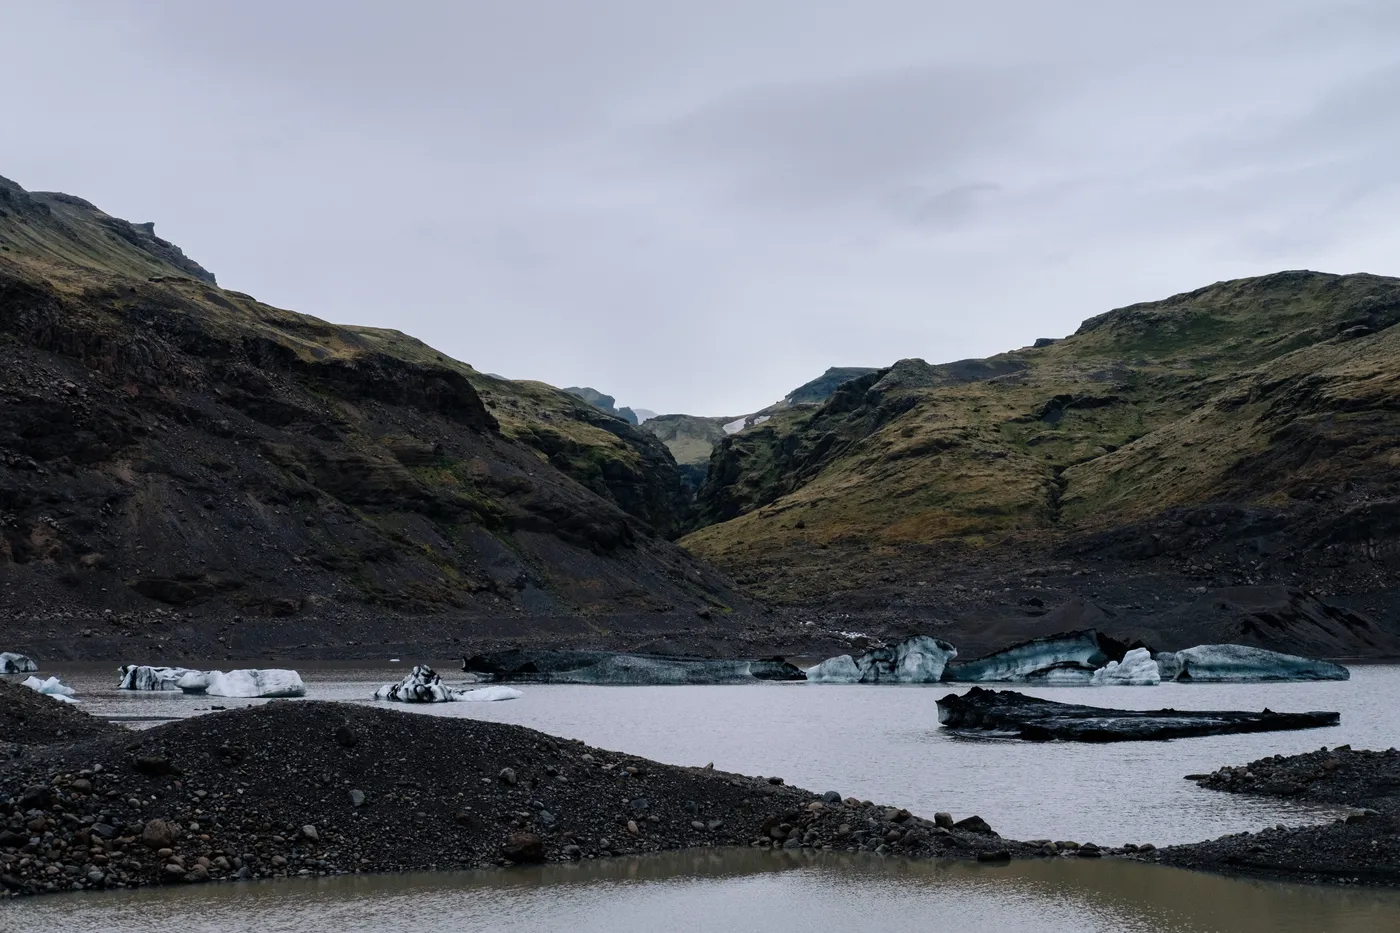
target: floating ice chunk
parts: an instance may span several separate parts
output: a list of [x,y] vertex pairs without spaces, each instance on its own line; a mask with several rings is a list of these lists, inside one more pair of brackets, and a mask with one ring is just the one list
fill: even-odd
[[75,693],[74,689],[61,683],[58,677],[52,676],[42,681],[34,675],[23,680],[22,685],[42,694],[44,694],[62,702],[71,703],[81,702],[74,698]]
[[484,702],[516,699],[523,695],[521,691],[510,687],[494,686],[471,690],[458,690],[442,683],[440,676],[428,665],[416,665],[407,677],[398,683],[383,685],[375,691],[374,699],[413,703],[451,702],[455,701]]
[[17,673],[33,673],[39,670],[37,663],[29,657],[22,654],[11,652],[0,652],[0,674]]
[[1162,678],[1183,682],[1249,682],[1347,680],[1350,676],[1348,669],[1338,664],[1246,646],[1225,644],[1198,646],[1173,653],[1162,653],[1155,656]]
[[1121,662],[1111,661],[1104,667],[1094,672],[1091,680],[1094,686],[1113,685],[1138,686],[1154,686],[1160,683],[1161,677],[1158,666],[1147,648],[1136,648],[1127,652]]
[[807,681],[815,683],[855,684],[860,682],[862,672],[851,655],[847,654],[828,659],[806,670]]
[[1038,638],[1003,649],[981,658],[949,665],[944,678],[951,682],[1013,682],[1070,685],[1090,683],[1094,672],[1111,660],[1110,648],[1115,654],[1123,648],[1091,629]]
[[938,682],[941,678],[948,661],[957,655],[957,649],[948,642],[925,635],[913,635],[889,647],[875,649],[853,658],[849,655],[841,655],[822,662],[807,671],[807,679],[812,682],[833,684],[840,683],[900,683],[909,684]]
[[245,669],[226,672],[150,666],[126,665],[120,669],[122,679],[118,689],[152,691],[181,692],[236,698],[269,698],[300,697],[306,694],[305,685],[296,671],[280,669]]
[[206,694],[213,696],[244,698],[282,698],[301,697],[306,695],[306,688],[297,671],[283,669],[244,669],[227,672],[215,671],[206,673]]
[[476,689],[461,691],[454,690],[454,700],[472,702],[490,702],[516,699],[523,696],[523,692],[514,688],[503,686],[491,686]]
[[146,691],[168,691],[172,692],[181,690],[180,681],[188,675],[194,674],[203,676],[203,672],[182,668],[163,667],[140,665],[124,665],[118,670],[122,678],[118,689]]

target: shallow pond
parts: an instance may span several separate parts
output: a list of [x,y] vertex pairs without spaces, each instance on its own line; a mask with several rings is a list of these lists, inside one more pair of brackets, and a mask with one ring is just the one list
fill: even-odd
[[1400,892],[1351,890],[1240,881],[1118,861],[1035,860],[994,867],[963,863],[912,862],[869,855],[714,850],[497,871],[324,878],[65,895],[0,905],[0,928],[9,920],[17,930],[105,933],[169,929],[198,933],[256,930],[260,933],[388,933],[392,931],[634,931],[679,930],[722,933],[791,929],[843,931],[1037,933],[1354,933],[1400,929]]

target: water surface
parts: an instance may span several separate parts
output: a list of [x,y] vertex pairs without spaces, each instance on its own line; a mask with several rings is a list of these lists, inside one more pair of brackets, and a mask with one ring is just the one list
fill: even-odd
[[10,918],[27,930],[105,933],[171,929],[192,933],[256,930],[260,933],[388,933],[392,931],[572,931],[610,933],[663,930],[770,933],[775,928],[849,932],[876,928],[884,933],[1021,933],[1368,933],[1400,929],[1400,892],[1311,887],[1239,881],[1132,863],[1067,859],[1021,861],[998,867],[961,863],[917,862],[866,855],[714,850],[499,871],[341,877],[60,895],[0,907],[0,927]]
[[[1202,790],[1182,776],[1275,754],[1291,754],[1344,743],[1381,750],[1400,744],[1400,665],[1357,665],[1350,681],[1299,684],[1044,688],[1024,692],[1057,700],[1128,708],[1336,710],[1343,714],[1339,728],[1102,745],[959,737],[937,726],[935,700],[966,687],[821,686],[801,683],[689,687],[609,687],[523,684],[524,698],[506,702],[421,705],[382,704],[423,714],[468,717],[519,724],[673,764],[704,765],[747,774],[780,775],[799,786],[903,806],[927,816],[944,809],[960,817],[978,813],[1004,835],[1019,839],[1053,838],[1109,844],[1192,841],[1279,824],[1295,825],[1331,817],[1336,811]],[[118,691],[110,668],[47,666],[76,688],[89,713],[127,718],[178,717],[260,701]],[[408,664],[385,665],[378,669],[333,665],[299,668],[313,698],[369,703],[374,686],[403,677]]]

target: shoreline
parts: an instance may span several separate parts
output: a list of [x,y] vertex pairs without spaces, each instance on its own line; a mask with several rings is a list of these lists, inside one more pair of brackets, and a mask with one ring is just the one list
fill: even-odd
[[999,837],[979,818],[926,820],[903,809],[790,787],[779,778],[748,777],[707,768],[665,765],[518,726],[300,699],[217,712],[136,732],[115,727],[96,737],[23,747],[20,755],[0,764],[0,884],[12,896],[74,890],[296,875],[481,868],[710,847],[853,848],[923,857],[1002,859],[1033,855],[1036,847]]
[[[1373,799],[1394,779],[1400,787],[1400,752],[1353,752],[1347,747],[1217,770],[1197,783],[1223,791],[1290,796],[1317,803],[1367,805],[1371,812],[1361,820],[1240,834],[1162,849],[1003,839],[975,817],[959,824],[943,813],[926,820],[907,810],[788,786],[779,779],[663,764],[522,727],[467,719],[428,717],[406,710],[312,700],[276,701],[174,721],[142,731],[127,730],[12,684],[0,684],[0,706],[14,708],[16,697],[41,716],[21,741],[0,745],[0,764],[0,895],[15,896],[71,890],[241,879],[489,868],[677,851],[756,847],[879,853],[923,859],[1009,859],[1106,856],[1224,875],[1287,882],[1397,886],[1400,865],[1368,866],[1369,851],[1335,869],[1310,870],[1300,854],[1344,855],[1350,842],[1398,841],[1394,801]],[[96,734],[54,737],[54,727]],[[147,834],[147,825],[167,820],[177,825]],[[1312,777],[1280,786],[1280,775]]]

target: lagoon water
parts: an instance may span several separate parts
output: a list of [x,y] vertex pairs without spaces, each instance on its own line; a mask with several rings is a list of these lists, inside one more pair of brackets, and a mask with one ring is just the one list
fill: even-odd
[[[686,687],[611,687],[522,684],[523,698],[498,703],[382,704],[418,714],[471,717],[513,723],[674,764],[705,765],[746,774],[779,775],[797,786],[901,806],[926,816],[945,810],[959,818],[979,813],[1001,834],[1018,839],[1056,838],[1115,845],[1150,842],[1160,846],[1281,824],[1292,825],[1329,819],[1334,811],[1203,790],[1182,777],[1275,754],[1289,754],[1342,744],[1381,749],[1400,746],[1400,665],[1357,665],[1350,681],[1293,684],[1043,688],[1024,692],[1052,699],[1127,708],[1337,710],[1343,715],[1339,728],[1105,745],[958,737],[937,724],[935,699],[966,687],[824,686],[800,683]],[[48,665],[45,673],[57,673],[76,689],[86,711],[141,725],[259,701],[116,690],[117,678],[112,670]],[[387,664],[377,669],[342,665],[300,666],[310,698],[369,703],[374,686],[402,677],[410,664]],[[448,663],[437,668],[452,680]]]
[[[1338,710],[1341,726],[1318,730],[1105,745],[958,737],[937,725],[935,700],[965,687],[821,686],[806,684],[692,687],[611,687],[524,684],[518,701],[392,706],[415,714],[473,717],[522,725],[675,764],[704,765],[749,774],[779,775],[799,786],[907,807],[918,814],[981,815],[1006,837],[1165,845],[1280,824],[1294,825],[1330,819],[1336,811],[1202,790],[1183,776],[1264,757],[1344,744],[1383,749],[1400,744],[1400,665],[1357,665],[1347,683],[1046,688],[1024,691],[1051,699],[1127,708]],[[779,926],[848,930],[873,924],[884,930],[1338,931],[1400,929],[1400,893],[1245,882],[1115,861],[1050,860],[991,866],[910,862],[864,855],[712,850],[496,872],[311,879],[43,898],[0,910],[0,917],[24,915],[27,929],[101,931],[176,926],[185,931],[250,929],[304,933],[411,930],[767,930]],[[137,727],[259,701],[117,691],[114,671],[81,666],[47,665],[76,689],[87,710]],[[409,664],[299,666],[311,698],[368,703],[374,686],[403,677]]]

